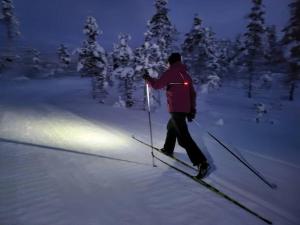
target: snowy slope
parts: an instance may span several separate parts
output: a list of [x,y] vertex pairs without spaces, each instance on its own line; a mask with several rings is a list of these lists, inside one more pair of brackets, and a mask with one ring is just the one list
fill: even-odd
[[[89,79],[65,78],[45,81],[24,81],[20,82],[0,81],[0,225],[16,224],[20,225],[63,224],[89,225],[104,224],[196,224],[263,224],[265,223],[214,193],[158,162],[158,168],[152,168],[150,150],[130,138],[131,133],[149,141],[147,113],[139,111],[132,111],[98,104],[90,98]],[[268,122],[257,124],[252,120],[252,110],[235,88],[225,87],[221,92],[200,96],[198,106],[198,121],[203,126],[201,129],[194,124],[189,125],[194,138],[207,153],[216,170],[205,180],[276,224],[285,225],[299,224],[300,218],[299,198],[297,194],[300,187],[300,180],[298,175],[300,171],[299,142],[296,137],[299,132],[299,101],[292,104],[286,102],[282,111],[274,111],[274,117],[279,118],[273,126]],[[240,154],[269,180],[279,186],[276,190],[272,190],[254,176],[206,134],[207,130],[212,131]],[[163,107],[153,114],[154,143],[159,147],[163,144],[166,123],[168,115]],[[183,150],[177,147],[176,156],[188,160]],[[224,123],[216,123],[221,118]]]

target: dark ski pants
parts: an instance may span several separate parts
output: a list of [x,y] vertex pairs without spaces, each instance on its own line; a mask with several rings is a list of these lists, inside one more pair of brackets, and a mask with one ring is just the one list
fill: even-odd
[[186,113],[171,113],[171,117],[168,123],[167,128],[167,133],[164,146],[164,150],[168,153],[173,153],[175,147],[176,141],[177,140],[180,146],[184,148],[186,151],[190,159],[194,166],[198,165],[203,162],[207,162],[206,158],[201,151],[190,135],[186,121]]

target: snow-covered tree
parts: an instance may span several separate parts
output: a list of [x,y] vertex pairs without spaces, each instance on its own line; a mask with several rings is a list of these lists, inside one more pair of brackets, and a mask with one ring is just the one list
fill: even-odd
[[283,29],[284,35],[282,42],[288,48],[287,57],[286,57],[288,61],[289,67],[289,75],[288,82],[290,86],[289,96],[289,100],[293,101],[294,97],[294,93],[297,86],[296,83],[300,78],[300,15],[300,0],[295,0],[289,5],[290,7],[290,18],[287,26]]
[[41,72],[45,72],[45,61],[44,63],[41,59],[41,52],[34,48],[27,48],[29,49],[24,49],[24,54],[22,57],[22,59],[19,65],[20,69],[21,67],[23,72],[24,70],[24,75],[28,77],[34,78],[41,77],[41,75],[45,75],[46,74]]
[[117,37],[119,38],[119,42],[118,44],[114,44],[112,56],[114,69],[116,69],[119,67],[126,65],[126,66],[130,64],[132,61],[134,57],[131,47],[129,47],[128,43],[131,39],[131,36],[128,34],[121,34]]
[[163,38],[160,42],[162,42],[161,45],[158,44],[152,41],[150,32],[146,32],[145,35],[145,41],[141,48],[142,55],[144,67],[152,77],[157,77],[163,72],[164,72],[166,64],[166,60],[168,56],[160,46],[164,43],[165,43]]
[[228,69],[229,69],[230,65],[230,60],[231,58],[233,45],[231,41],[226,39],[222,39],[222,40],[217,41],[217,47],[219,50],[219,54],[218,59],[220,66],[220,71],[221,75],[222,75],[226,74]]
[[[202,21],[197,14],[195,15],[192,28],[189,33],[185,35],[186,37],[182,45],[183,56],[184,60],[188,67],[192,77],[196,85],[199,85],[207,82],[211,87],[215,87],[215,85],[210,85],[211,84],[216,84],[216,80],[220,81],[221,66],[219,57],[221,53],[217,51],[218,47],[215,39],[212,30],[208,28],[202,27]],[[214,80],[214,82],[211,81]]]
[[264,36],[265,32],[264,7],[262,0],[252,0],[253,5],[250,13],[247,17],[249,20],[246,33],[244,34],[245,40],[245,47],[244,54],[247,68],[249,73],[248,82],[248,97],[251,98],[252,96],[253,77],[254,75],[255,67],[263,63],[264,53],[264,48],[263,44]]
[[235,70],[243,68],[244,64],[244,52],[245,48],[243,40],[243,36],[240,34],[238,34],[232,44],[229,61],[229,67],[231,70]]
[[[144,44],[135,51],[135,71],[137,76],[141,77],[145,71],[151,75],[149,76],[158,77],[166,68],[166,63],[168,55],[176,48],[175,43],[178,37],[178,32],[174,26],[171,23],[168,16],[169,9],[167,8],[168,0],[155,0],[154,6],[156,10],[154,14],[147,24],[147,30],[144,35],[145,35],[145,39]],[[160,96],[159,91],[152,91],[150,98],[153,104],[160,104]],[[146,109],[146,101],[147,101],[145,85],[143,85],[144,91],[144,109]]]
[[79,60],[78,64],[77,69],[80,72],[82,76],[92,76],[92,80],[93,98],[99,98],[100,103],[103,103],[105,98],[107,94],[106,88],[107,72],[107,59],[105,51],[97,42],[97,36],[103,32],[99,30],[96,18],[89,16],[86,21],[83,31],[87,39],[83,41],[83,44],[81,48],[76,51],[79,53]]
[[112,54],[114,69],[113,74],[118,80],[119,78],[119,88],[121,96],[122,101],[125,101],[126,107],[132,107],[134,103],[133,98],[133,92],[135,88],[134,85],[134,78],[135,72],[133,67],[133,61],[134,57],[132,49],[129,47],[128,43],[131,38],[131,36],[127,34],[120,34],[119,37],[119,43],[115,45],[114,44],[113,54]]
[[61,44],[58,49],[57,52],[59,60],[60,63],[63,68],[68,68],[71,62],[71,56],[69,52],[67,47],[63,44]]
[[172,50],[174,42],[177,38],[178,34],[178,32],[174,26],[172,24],[168,16],[169,9],[167,8],[168,0],[155,0],[154,6],[155,6],[156,11],[148,23],[148,29],[151,40],[151,42],[155,43],[159,46],[161,51],[166,54],[168,55]]
[[38,50],[34,49],[32,49],[32,59],[33,67],[36,71],[40,71],[41,69],[41,65],[40,52]]
[[[203,58],[202,62],[204,66],[202,75],[202,79],[204,77],[204,81],[208,83],[210,87],[215,88],[219,87],[221,79],[220,78],[222,70],[220,63],[219,56],[220,54],[217,49],[218,49],[214,36],[214,34],[211,30],[211,29],[206,28],[205,30],[206,30],[204,38],[202,43],[201,44],[200,59],[199,57],[200,62],[203,56]],[[203,76],[205,74],[206,77]]]
[[19,22],[16,17],[14,13],[14,5],[12,0],[2,0],[1,4],[2,6],[2,12],[0,15],[0,20],[5,24],[7,32],[7,36],[8,40],[12,40],[16,37],[20,35],[19,26]]
[[262,2],[262,0],[252,0],[253,6],[250,13],[247,17],[249,20],[246,33],[244,34],[245,40],[245,55],[247,56],[247,60],[250,65],[251,62],[251,67],[253,67],[255,62],[261,60],[264,55],[264,49],[263,42],[265,33],[264,6]]
[[184,53],[188,54],[194,52],[196,47],[198,47],[200,42],[203,38],[204,34],[204,28],[202,28],[202,21],[199,16],[200,15],[196,14],[193,20],[193,24],[192,28],[189,33],[185,34],[185,38],[186,37],[182,46],[182,49]]
[[198,83],[199,81],[200,80],[196,79],[197,74],[201,73],[201,66],[199,69],[199,65],[198,61],[200,52],[200,44],[203,40],[205,35],[205,28],[202,27],[202,21],[198,15],[196,14],[193,21],[193,25],[192,28],[189,33],[185,34],[185,39],[182,45],[183,58],[185,63],[188,67],[195,82]]
[[[145,40],[144,44],[135,51],[135,72],[137,75],[137,77],[142,77],[142,75],[146,72],[151,76],[157,78],[160,74],[166,70],[166,56],[161,50],[158,44],[152,42],[151,40],[151,36],[150,32],[146,32],[145,35]],[[152,105],[156,104],[160,105],[160,96],[158,91],[153,91],[150,97]],[[143,108],[146,109],[147,103],[146,89],[145,88],[144,82],[142,79],[142,86],[144,89],[144,101]]]
[[267,64],[273,66],[277,65],[278,63],[282,63],[284,60],[283,53],[280,45],[277,38],[276,28],[273,24],[273,26],[268,26],[266,29],[267,40],[265,56],[267,60]]

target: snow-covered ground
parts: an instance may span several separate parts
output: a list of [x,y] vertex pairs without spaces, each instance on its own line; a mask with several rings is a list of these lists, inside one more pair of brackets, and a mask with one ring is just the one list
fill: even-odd
[[[131,224],[144,225],[148,224],[175,225],[191,224],[214,225],[266,224],[257,218],[223,198],[157,161],[158,168],[152,168],[150,149],[130,139],[132,134],[149,142],[148,118],[145,112],[134,110],[129,110],[102,105],[90,98],[90,79],[70,78],[27,81],[0,81],[0,225],[90,225]],[[192,135],[206,153],[214,167],[212,174],[205,180],[259,214],[279,225],[293,225],[300,224],[299,192],[300,188],[300,142],[299,138],[300,112],[299,93],[294,103],[283,100],[270,90],[268,96],[247,99],[243,90],[227,84],[220,91],[199,96],[197,120],[201,128],[194,123],[189,124]],[[274,190],[267,186],[207,135],[207,131],[212,132],[245,159],[269,181],[279,187]],[[154,144],[162,147],[168,115],[164,106],[151,115],[153,119]],[[268,112],[260,117],[260,123],[255,122],[256,114],[254,104],[262,102],[266,105]],[[185,152],[178,146],[175,154],[188,162]],[[158,155],[169,162],[181,166],[162,155]]]

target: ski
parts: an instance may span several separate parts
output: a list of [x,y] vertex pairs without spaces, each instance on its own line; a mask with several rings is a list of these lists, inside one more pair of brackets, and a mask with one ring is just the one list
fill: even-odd
[[[178,168],[154,155],[154,159],[155,158],[162,163],[177,171],[196,182],[203,186],[207,188],[211,191],[222,197],[226,199],[237,206],[243,209],[254,216],[268,224],[272,224],[273,223],[269,220],[261,216],[257,213],[253,211],[236,200],[221,191],[203,180],[199,179],[185,171],[179,168]],[[190,165],[175,157],[164,154],[159,148],[152,146],[149,144],[139,139],[132,135],[132,138],[142,144],[146,146],[151,148],[151,147],[156,151],[160,152],[165,155],[186,166],[190,168],[196,169]]]
[[154,146],[152,146],[149,144],[137,138],[133,135],[132,134],[132,138],[142,144],[149,147],[154,149],[155,151],[159,152],[164,155],[168,157],[173,159],[174,160],[187,167],[193,170],[197,171],[197,169],[191,165],[185,162],[184,161],[177,158],[171,155],[168,155],[164,153],[158,148]]
[[239,156],[229,149],[229,147],[228,147],[214,135],[212,133],[208,132],[209,135],[218,143],[232,155],[240,162],[246,167],[255,175],[267,185],[271,188],[274,189],[277,187],[276,184],[273,184],[268,181],[259,173],[240,158]]

